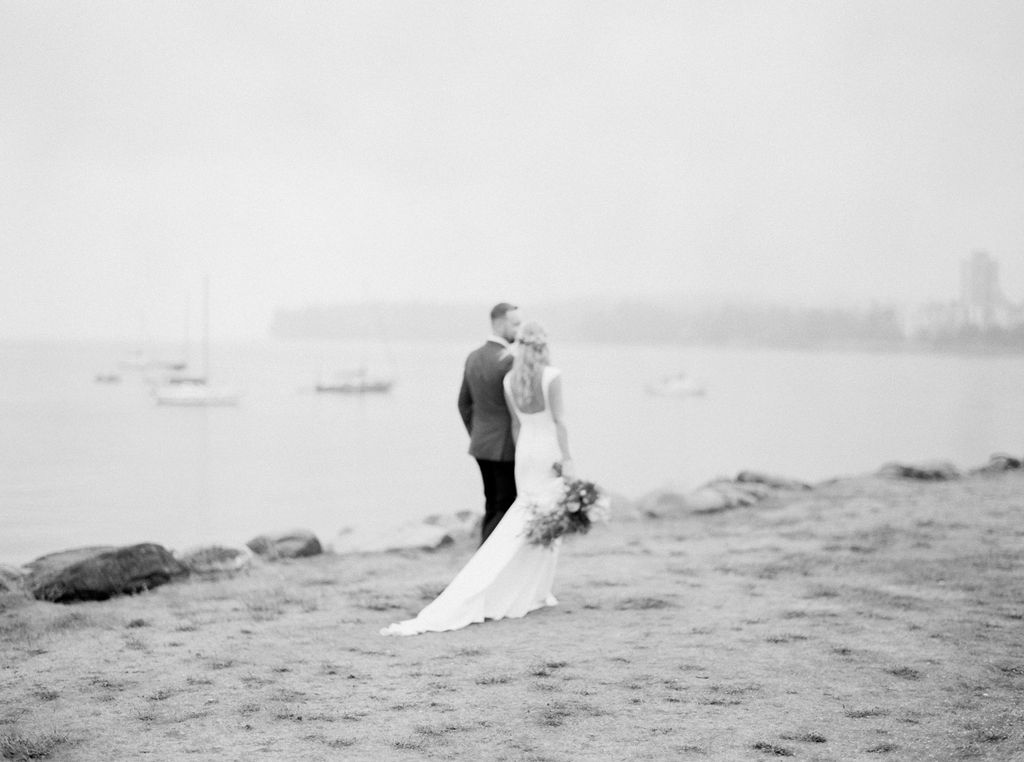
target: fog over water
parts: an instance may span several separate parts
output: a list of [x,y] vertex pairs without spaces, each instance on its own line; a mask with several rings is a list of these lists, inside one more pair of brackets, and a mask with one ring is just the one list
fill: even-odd
[[187,320],[196,326],[202,275],[211,274],[213,332],[221,337],[265,336],[276,308],[368,300],[457,301],[487,307],[501,298],[529,304],[571,295],[613,300],[665,294],[835,304],[956,298],[959,260],[981,247],[1001,260],[1004,289],[1013,301],[1024,299],[1024,5],[1018,2],[719,2],[388,3],[4,0],[0,16],[0,337],[179,338]]

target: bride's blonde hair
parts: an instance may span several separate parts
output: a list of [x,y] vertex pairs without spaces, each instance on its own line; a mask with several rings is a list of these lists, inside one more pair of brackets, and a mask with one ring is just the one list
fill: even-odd
[[525,410],[535,402],[536,391],[540,388],[543,370],[550,362],[546,331],[537,321],[527,321],[520,326],[516,339],[517,349],[515,353],[511,375],[511,388],[513,399],[518,407]]

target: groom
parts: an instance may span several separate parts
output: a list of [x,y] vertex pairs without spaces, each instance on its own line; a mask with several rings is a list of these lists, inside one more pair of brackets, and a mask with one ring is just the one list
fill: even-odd
[[502,301],[490,311],[492,333],[484,345],[470,353],[466,361],[458,402],[460,414],[470,436],[469,453],[477,460],[482,476],[485,498],[485,511],[482,526],[482,543],[489,536],[516,498],[514,467],[515,446],[511,435],[511,417],[505,401],[502,380],[513,364],[510,349],[521,320],[516,306]]

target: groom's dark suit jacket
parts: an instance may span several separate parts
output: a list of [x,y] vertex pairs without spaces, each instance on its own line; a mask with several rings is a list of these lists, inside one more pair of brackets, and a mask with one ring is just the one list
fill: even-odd
[[511,431],[511,419],[504,396],[502,380],[512,367],[512,358],[505,346],[490,340],[481,347],[475,350],[467,357],[458,402],[459,410],[470,437],[469,453],[478,460],[514,462],[515,448]]

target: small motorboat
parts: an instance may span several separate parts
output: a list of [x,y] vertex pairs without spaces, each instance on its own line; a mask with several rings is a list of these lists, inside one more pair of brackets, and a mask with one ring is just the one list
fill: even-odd
[[668,375],[654,382],[647,384],[646,389],[649,394],[659,396],[673,396],[677,397],[690,396],[702,396],[706,393],[704,386],[684,372]]
[[191,406],[195,407],[210,406],[233,406],[239,404],[240,394],[235,388],[227,386],[212,386],[200,379],[191,379],[187,381],[165,384],[155,389],[153,393],[157,404],[172,406]]
[[338,374],[329,381],[318,381],[315,386],[316,392],[327,392],[353,394],[374,393],[388,393],[395,382],[390,378],[370,375],[366,368],[359,368]]

